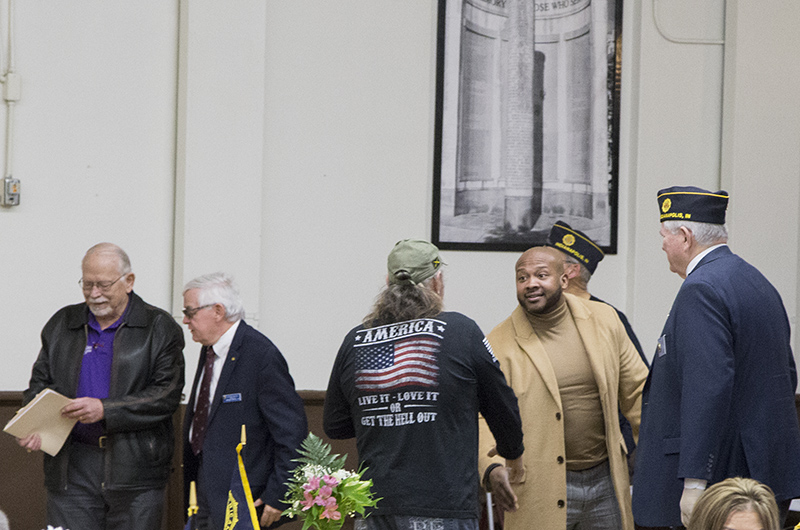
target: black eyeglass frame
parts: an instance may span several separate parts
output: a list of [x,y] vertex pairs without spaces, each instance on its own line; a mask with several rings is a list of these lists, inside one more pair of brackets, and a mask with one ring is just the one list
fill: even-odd
[[186,307],[182,308],[182,312],[184,316],[190,320],[192,320],[200,310],[217,305],[214,303],[210,304],[206,304],[195,308],[191,307]]

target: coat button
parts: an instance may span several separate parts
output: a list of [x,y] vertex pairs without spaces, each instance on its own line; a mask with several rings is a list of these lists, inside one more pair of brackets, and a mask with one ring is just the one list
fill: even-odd
[[557,412],[555,416],[557,420],[561,420],[561,413],[559,412]]
[[564,462],[564,458],[562,456],[558,456],[557,459],[557,463],[559,464],[563,464]]
[[563,500],[558,500],[557,505],[560,508],[564,508],[565,504],[565,501]]

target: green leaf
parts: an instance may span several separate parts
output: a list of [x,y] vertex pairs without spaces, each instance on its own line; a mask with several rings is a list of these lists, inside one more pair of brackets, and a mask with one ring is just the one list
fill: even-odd
[[305,464],[317,465],[328,468],[332,472],[342,469],[346,459],[346,455],[342,456],[338,454],[331,455],[331,445],[326,443],[321,439],[310,432],[307,437],[302,443],[298,452],[301,456],[293,461]]

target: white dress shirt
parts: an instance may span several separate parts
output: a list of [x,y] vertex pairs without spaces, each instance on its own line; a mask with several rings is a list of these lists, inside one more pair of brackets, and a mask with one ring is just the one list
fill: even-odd
[[[237,320],[212,346],[214,351],[215,357],[209,394],[211,403],[213,403],[217,385],[232,342],[241,320]],[[196,405],[201,384],[195,390],[194,400]],[[201,372],[199,381],[202,381],[204,374]],[[191,440],[192,433],[191,426],[189,436]]]

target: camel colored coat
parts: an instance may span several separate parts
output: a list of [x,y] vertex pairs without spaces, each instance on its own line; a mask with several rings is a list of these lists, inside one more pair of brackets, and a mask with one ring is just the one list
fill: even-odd
[[[528,320],[523,309],[518,306],[510,317],[496,327],[488,337],[501,368],[518,398],[524,433],[526,480],[514,487],[519,500],[519,511],[506,513],[505,530],[519,530],[533,528],[545,530],[563,530],[566,526],[566,475],[563,412],[557,380],[549,358]],[[603,411],[610,468],[625,530],[634,530],[625,444],[619,428],[618,405],[633,427],[634,436],[638,437],[641,409],[641,394],[648,372],[612,306],[603,303],[586,300],[564,293],[565,299],[586,349],[598,387]],[[496,444],[485,422],[481,418],[479,464],[481,477],[490,463],[505,463],[501,457],[488,458],[487,453]]]

